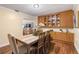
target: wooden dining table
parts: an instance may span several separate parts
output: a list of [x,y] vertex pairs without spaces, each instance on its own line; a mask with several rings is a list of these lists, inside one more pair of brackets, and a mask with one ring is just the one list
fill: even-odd
[[37,42],[39,38],[39,36],[35,36],[32,34],[27,35],[23,36],[16,40],[18,41],[25,44],[27,47],[27,53],[30,54],[30,48],[33,44]]

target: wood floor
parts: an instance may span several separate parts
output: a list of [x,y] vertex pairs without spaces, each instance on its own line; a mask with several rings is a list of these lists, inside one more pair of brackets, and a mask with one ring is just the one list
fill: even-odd
[[77,54],[77,52],[74,46],[74,44],[70,43],[68,43],[60,41],[56,40],[58,41],[55,41],[55,47],[54,45],[53,49],[51,49],[49,53],[52,54]]
[[[73,44],[71,43],[64,42],[56,40],[54,41],[55,45],[54,44],[50,45],[52,46],[52,48],[49,53],[50,54],[77,54],[77,52]],[[12,50],[11,52],[10,46],[5,46],[5,47],[0,49],[0,52],[3,52],[0,54],[6,54],[10,53],[11,55]]]
[[9,45],[5,46],[0,48],[0,54],[5,54],[9,52],[10,50],[11,52],[11,49]]

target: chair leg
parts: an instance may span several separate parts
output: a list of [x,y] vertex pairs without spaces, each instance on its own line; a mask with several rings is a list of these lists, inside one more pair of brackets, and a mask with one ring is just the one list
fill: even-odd
[[37,53],[39,54],[39,49],[37,49]]
[[36,54],[36,49],[34,49],[33,52],[33,54]]
[[45,50],[43,46],[43,54],[45,54]]
[[13,51],[12,54],[14,54]]
[[34,54],[35,53],[35,49],[31,51],[30,50],[30,54]]

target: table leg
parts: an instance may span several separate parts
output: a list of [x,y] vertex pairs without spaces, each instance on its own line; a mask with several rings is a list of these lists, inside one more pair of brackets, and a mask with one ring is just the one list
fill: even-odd
[[30,45],[28,45],[27,48],[27,53],[30,54]]

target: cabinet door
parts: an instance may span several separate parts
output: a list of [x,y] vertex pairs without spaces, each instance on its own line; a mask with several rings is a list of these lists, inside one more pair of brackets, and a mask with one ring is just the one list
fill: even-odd
[[59,14],[60,22],[60,27],[65,28],[66,26],[66,14],[65,13],[61,13]]
[[66,14],[66,24],[67,28],[73,28],[73,11],[67,11]]
[[46,27],[48,23],[48,17],[44,16],[38,16],[38,24],[43,23]]
[[50,32],[51,36],[52,39],[55,40],[67,42],[69,42],[73,43],[74,41],[74,34],[73,33],[69,33],[59,32]]
[[66,41],[66,33],[60,32],[51,32],[51,35],[52,39],[59,40]]
[[49,16],[45,16],[45,23],[48,28],[48,24]]
[[41,17],[39,15],[38,17],[38,25],[39,25],[41,21]]
[[60,27],[65,28],[73,28],[73,11],[65,11],[67,12],[63,12],[59,14],[60,22]]
[[42,16],[38,16],[38,25],[40,23],[44,23],[44,17]]
[[66,37],[67,37],[66,41],[69,42],[75,43],[74,42],[74,34],[72,33],[67,33]]
[[56,32],[56,39],[64,41],[66,40],[66,33],[60,32]]

